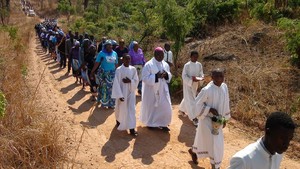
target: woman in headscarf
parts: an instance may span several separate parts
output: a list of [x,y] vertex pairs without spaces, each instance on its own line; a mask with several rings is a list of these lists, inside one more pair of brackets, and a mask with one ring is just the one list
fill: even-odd
[[69,57],[71,62],[72,68],[73,76],[76,77],[76,82],[78,82],[78,77],[80,81],[81,84],[80,68],[81,63],[80,52],[81,48],[80,50],[80,42],[78,41],[76,41],[74,46],[71,49],[69,54],[71,55]]
[[138,92],[141,96],[142,83],[141,76],[142,69],[145,63],[145,60],[143,52],[141,48],[139,48],[139,46],[138,42],[134,41],[132,41],[129,47],[130,49],[128,54],[131,56],[131,65],[135,67],[137,70],[139,81],[140,79],[138,86]]
[[[101,106],[103,107],[114,108],[115,104],[115,100],[111,98],[112,90],[112,86],[114,79],[115,74],[115,70],[117,66],[118,63],[117,54],[116,52],[112,50],[112,44],[111,40],[107,40],[104,44],[104,48],[103,49],[98,55],[95,63],[91,73],[91,78],[94,78],[94,74],[97,68],[98,68],[97,75],[96,76],[96,81],[99,87],[98,90],[98,95],[97,102],[101,102]],[[98,67],[100,65],[99,69]]]

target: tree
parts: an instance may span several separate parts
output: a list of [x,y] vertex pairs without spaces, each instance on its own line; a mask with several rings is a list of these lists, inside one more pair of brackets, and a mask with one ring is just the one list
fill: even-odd
[[157,11],[157,4],[154,0],[150,0],[148,1],[142,1],[138,3],[137,3],[136,7],[134,11],[132,11],[132,17],[131,22],[139,26],[141,35],[139,42],[140,43],[145,39],[155,34],[156,33],[160,32],[160,26],[161,28],[159,17]]
[[58,4],[58,10],[63,14],[67,15],[67,20],[69,24],[70,15],[75,13],[75,9],[73,5],[72,7],[72,3],[71,5],[69,0],[60,0]]
[[177,70],[177,66],[178,56],[181,49],[184,45],[184,40],[188,33],[189,33],[193,26],[194,17],[190,11],[188,9],[178,5],[177,4],[175,0],[169,0],[167,1],[161,0],[159,6],[161,7],[160,11],[162,16],[162,24],[165,30],[167,35],[170,39],[174,41],[174,60],[175,70]]

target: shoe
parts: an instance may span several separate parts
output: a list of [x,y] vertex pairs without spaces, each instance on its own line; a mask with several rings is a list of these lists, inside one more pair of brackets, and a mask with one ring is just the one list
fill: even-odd
[[194,126],[196,126],[197,128],[198,124],[198,119],[196,117],[194,120],[193,118],[193,122]]
[[148,129],[150,130],[154,130],[155,128],[156,127],[151,127],[147,126]]
[[167,127],[161,127],[160,126],[161,130],[165,131],[168,132],[171,130]]
[[188,151],[191,156],[193,163],[197,165],[198,163],[197,158],[198,160],[196,153],[193,152],[191,148],[188,150]]
[[120,122],[116,120],[116,126],[117,128],[120,124]]
[[135,137],[139,135],[138,134],[135,130],[136,129],[130,129],[130,135],[135,136]]

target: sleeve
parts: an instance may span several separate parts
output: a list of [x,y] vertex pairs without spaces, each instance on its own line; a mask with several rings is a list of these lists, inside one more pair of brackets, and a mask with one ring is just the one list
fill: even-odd
[[139,81],[136,68],[134,66],[132,70],[135,71],[133,73],[133,77],[131,79],[131,91],[135,91],[138,85]]
[[173,54],[171,50],[169,53],[169,62],[173,64]]
[[169,65],[167,63],[163,65],[165,65],[164,68],[165,66],[165,71],[166,71],[168,75],[168,79],[166,79],[167,83],[170,83],[172,76],[172,74],[171,74]]
[[201,63],[199,63],[200,67],[200,73],[199,71],[200,77],[204,78],[203,67]]
[[195,100],[196,102],[195,109],[195,113],[194,115],[200,119],[204,119],[208,114],[211,107],[209,107],[206,103],[206,102],[208,98],[207,93],[208,93],[207,89],[203,88],[198,95]]
[[112,93],[111,97],[116,99],[121,98],[123,98],[124,97],[121,89],[120,82],[121,78],[120,77],[120,69],[117,69],[115,73],[115,76],[112,88]]
[[96,62],[100,63],[101,59],[102,58],[103,58],[101,51],[97,56],[96,58]]
[[118,64],[118,56],[116,52],[114,52],[114,56],[116,60],[115,63],[116,64]]
[[150,86],[154,86],[155,82],[156,84],[155,79],[155,74],[152,74],[151,72],[151,68],[150,66],[146,64],[142,70],[142,81],[146,84]]
[[143,51],[141,50],[142,60],[144,66],[146,62]]
[[230,161],[230,166],[226,169],[246,169],[244,163],[243,159],[240,157],[233,157]]
[[129,54],[131,59],[130,60],[130,65],[133,65],[133,61],[134,59],[132,55],[132,50],[131,50],[127,53]]
[[182,77],[183,83],[190,87],[192,87],[192,85],[193,81],[191,77],[189,77],[187,70],[187,66],[188,68],[187,64],[185,64],[182,72]]
[[224,116],[226,120],[229,120],[231,118],[230,109],[230,104],[229,106],[230,102],[230,101],[228,89],[226,83],[224,87],[225,87],[225,93],[226,91],[225,96],[225,105],[224,109],[225,111],[225,115]]

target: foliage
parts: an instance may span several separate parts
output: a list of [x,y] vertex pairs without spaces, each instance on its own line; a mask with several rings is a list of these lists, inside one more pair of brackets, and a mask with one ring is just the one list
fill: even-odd
[[252,17],[254,17],[261,20],[268,22],[275,21],[283,15],[278,11],[280,10],[275,9],[275,7],[273,3],[269,2],[267,3],[257,3],[253,8],[250,13]]
[[212,25],[217,26],[223,24],[227,22],[233,22],[237,17],[240,11],[240,4],[239,0],[229,0],[225,1],[213,0],[191,0],[189,4],[188,3],[188,7],[195,17],[195,21],[194,26],[191,32],[191,35],[200,37],[205,35],[206,33],[205,29],[207,25]]
[[18,28],[12,26],[8,26],[7,29],[8,34],[9,32],[9,36],[12,40],[16,40],[18,36],[17,34],[18,32]]
[[262,20],[268,23],[271,22],[276,21],[280,18],[282,17],[295,18],[299,17],[299,13],[297,12],[300,8],[300,1],[298,0],[291,0],[286,4],[283,5],[277,1],[279,0],[272,1],[256,0],[251,0],[253,1],[249,1],[248,7],[250,8],[250,15],[255,18]]
[[178,55],[180,51],[184,44],[184,40],[186,36],[190,31],[192,29],[193,23],[194,18],[190,11],[178,5],[177,4],[175,0],[170,0],[166,2],[162,0],[159,6],[161,7],[160,11],[161,11],[160,15],[162,16],[162,24],[168,37],[170,37],[174,42],[173,49],[174,47],[174,60],[175,68],[177,68],[176,64],[177,66]]
[[70,1],[66,0],[60,0],[58,4],[58,7],[57,8],[62,14],[67,15],[68,19],[69,22],[69,19],[70,15],[75,13],[75,8],[77,7],[71,5],[73,4],[70,4]]
[[23,77],[27,76],[28,72],[28,71],[27,67],[24,63],[21,68],[21,73]]
[[213,122],[216,122],[221,124],[225,124],[226,123],[226,119],[224,117],[220,116],[214,116],[211,118]]
[[300,21],[298,20],[294,20],[286,18],[280,18],[277,23],[280,28],[286,31],[285,35],[287,40],[287,47],[288,51],[292,54],[291,61],[293,65],[297,65],[300,69]]
[[3,117],[5,114],[6,106],[7,102],[4,94],[1,90],[0,92],[0,117]]
[[170,84],[170,93],[173,94],[179,91],[180,91],[180,90],[182,87],[181,77],[180,76],[176,77],[177,76],[173,77],[172,78]]

